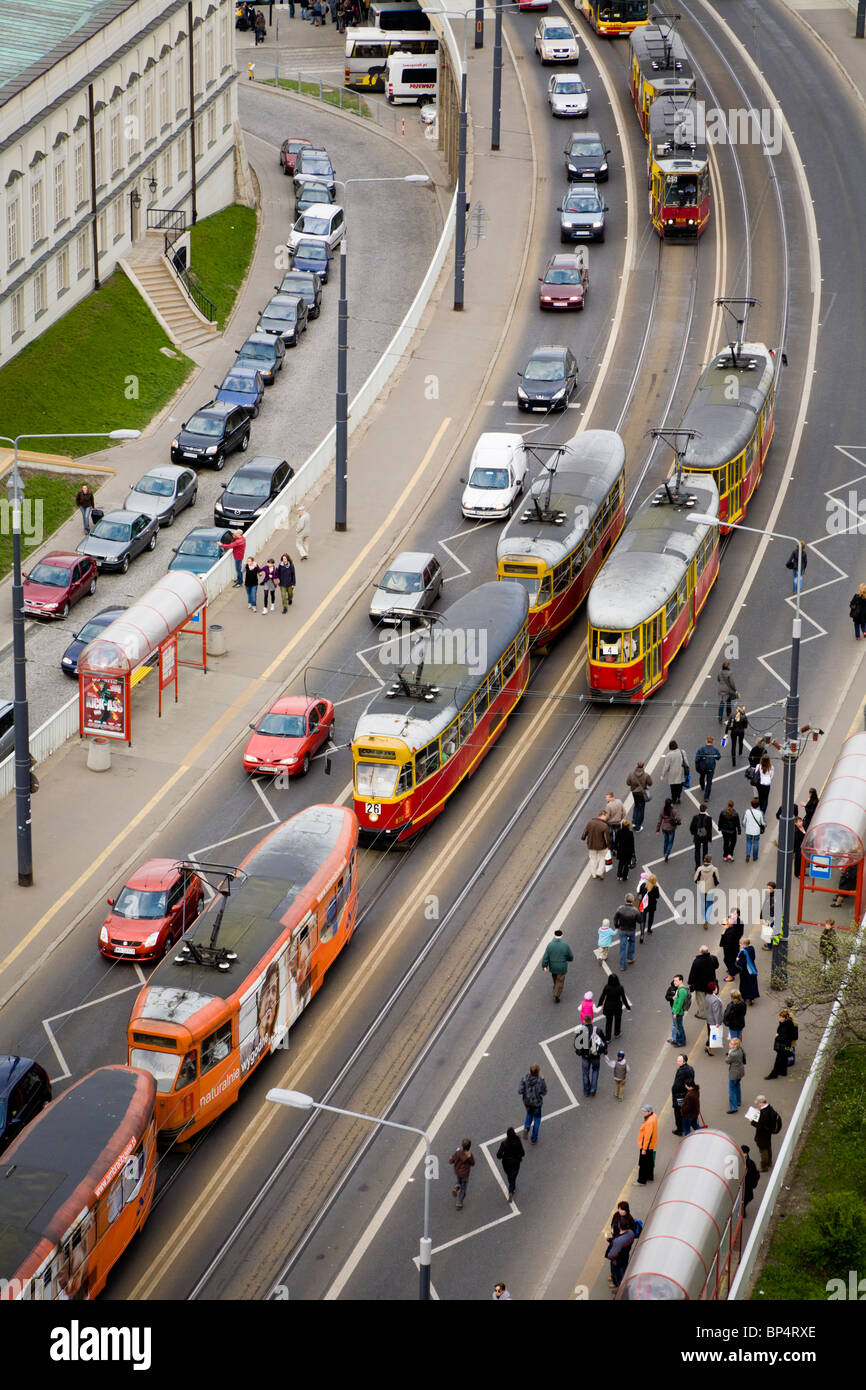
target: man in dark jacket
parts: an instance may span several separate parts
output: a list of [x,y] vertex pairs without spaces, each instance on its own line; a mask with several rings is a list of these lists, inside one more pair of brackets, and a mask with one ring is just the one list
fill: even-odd
[[625,895],[625,901],[616,911],[613,924],[620,936],[620,969],[622,973],[626,972],[629,961],[633,962],[635,958],[635,935],[640,914],[634,903],[634,897],[631,893]]
[[675,1126],[673,1133],[683,1137],[683,1128],[680,1106],[686,1092],[686,1083],[694,1083],[695,1075],[693,1067],[688,1062],[687,1054],[683,1053],[677,1056],[677,1067],[671,1089],[672,1101]]
[[750,1149],[748,1145],[741,1145],[742,1150],[745,1160],[744,1189],[743,1216],[746,1217],[748,1205],[754,1195],[755,1189],[760,1179],[760,1175],[756,1165],[750,1156]]
[[742,922],[735,920],[726,922],[719,943],[727,973],[725,978],[726,982],[732,981],[736,975],[735,963],[740,947],[740,943],[744,930]]
[[555,929],[553,940],[546,947],[542,962],[542,971],[550,971],[553,982],[553,996],[554,1002],[560,1002],[569,963],[575,959],[570,946],[563,940],[563,933],[561,929]]
[[714,773],[721,754],[714,741],[713,736],[708,736],[704,745],[698,748],[695,755],[695,767],[698,772],[701,792],[706,800],[710,798]]
[[627,786],[633,795],[632,826],[635,833],[641,832],[643,825],[648,790],[652,785],[652,779],[646,771],[644,762],[639,760],[634,771],[629,774],[626,780]]
[[609,831],[607,824],[606,813],[602,811],[588,822],[581,837],[587,844],[591,877],[604,879],[606,871],[606,856],[610,841]]
[[692,963],[687,982],[689,988],[694,992],[695,1017],[699,1019],[705,1018],[705,1006],[707,985],[711,980],[717,982],[718,957],[711,954],[707,945],[702,945]]
[[706,803],[702,802],[697,813],[693,816],[689,826],[689,831],[693,839],[695,859],[695,867],[698,868],[702,865],[704,857],[708,852],[713,833],[713,826],[712,819],[708,813]]
[[524,1138],[530,1138],[533,1144],[537,1142],[541,1119],[543,1099],[547,1092],[546,1082],[540,1072],[540,1065],[536,1063],[531,1066],[529,1071],[523,1078],[518,1089],[526,1108],[524,1127]]
[[761,1159],[761,1172],[765,1172],[771,1169],[773,1161],[771,1144],[773,1135],[781,1130],[781,1122],[778,1114],[763,1095],[756,1097],[755,1106],[759,1111],[758,1119],[750,1121],[755,1127],[755,1137]]

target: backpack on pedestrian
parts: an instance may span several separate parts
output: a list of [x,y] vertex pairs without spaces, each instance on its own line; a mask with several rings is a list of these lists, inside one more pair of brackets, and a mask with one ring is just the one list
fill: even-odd
[[773,1135],[777,1135],[781,1133],[783,1125],[782,1119],[779,1113],[774,1111],[774,1116],[772,1130]]
[[640,1236],[644,1224],[642,1220],[635,1218],[633,1228],[635,1240]]
[[591,1026],[586,1023],[581,1023],[576,1030],[573,1041],[574,1050],[580,1057],[588,1057],[590,1054],[590,1049],[592,1034]]
[[672,981],[669,985],[665,993],[665,999],[668,1004],[672,1004],[678,988]]
[[528,1110],[541,1108],[543,1102],[542,1077],[529,1074],[524,1079],[520,1091]]
[[695,757],[695,766],[699,773],[709,771],[709,761],[706,754],[705,745],[697,750]]
[[686,996],[683,1005],[683,1012],[685,1013],[690,1010],[693,996],[690,988],[686,987]]

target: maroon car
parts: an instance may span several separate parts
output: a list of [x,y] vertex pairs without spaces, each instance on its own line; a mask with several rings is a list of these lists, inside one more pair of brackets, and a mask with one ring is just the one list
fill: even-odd
[[284,173],[290,176],[294,175],[297,158],[301,150],[312,146],[312,141],[301,138],[290,138],[282,142],[280,153],[280,163]]
[[40,560],[23,578],[23,612],[35,617],[65,618],[74,604],[87,594],[93,594],[96,589],[98,570],[96,562],[90,557],[72,553],[51,552]]
[[588,258],[584,248],[580,248],[576,253],[560,253],[552,256],[543,276],[539,278],[539,306],[543,309],[582,309],[585,304],[589,278],[588,269]]

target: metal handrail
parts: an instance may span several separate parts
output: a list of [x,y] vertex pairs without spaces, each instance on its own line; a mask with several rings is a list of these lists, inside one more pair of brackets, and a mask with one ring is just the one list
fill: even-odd
[[182,233],[186,228],[186,213],[181,209],[162,209],[154,207],[147,207],[147,230],[159,230],[167,232]]
[[200,313],[211,323],[215,323],[217,319],[215,304],[191,281],[189,268],[181,271],[176,269],[176,274],[181,285]]
[[175,245],[188,230],[186,216],[183,210],[168,211],[157,209],[148,209],[148,226],[164,232],[164,256],[172,267],[183,290],[196,308],[211,323],[216,322],[216,306],[192,280],[188,268],[178,265],[174,251]]

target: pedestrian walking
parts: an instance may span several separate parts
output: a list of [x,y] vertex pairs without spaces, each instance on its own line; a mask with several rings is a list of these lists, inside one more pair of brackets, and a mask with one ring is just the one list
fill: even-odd
[[608,1282],[612,1289],[619,1288],[625,1273],[633,1244],[637,1237],[637,1224],[632,1216],[627,1202],[620,1202],[611,1219],[611,1226],[605,1258],[610,1261],[611,1271]]
[[793,844],[793,857],[794,861],[793,868],[794,876],[799,879],[801,870],[802,850],[802,846],[806,833],[803,817],[795,817],[794,823]]
[[621,1032],[622,1014],[623,1007],[630,1012],[631,1006],[623,986],[619,979],[618,975],[611,973],[599,997],[598,1008],[605,1018],[605,1041],[610,1042],[612,1035],[618,1038]]
[[681,1107],[686,1091],[686,1084],[694,1082],[695,1078],[694,1070],[688,1060],[688,1055],[684,1052],[678,1055],[676,1060],[677,1065],[671,1087],[672,1109],[675,1128],[671,1133],[683,1137],[683,1128],[681,1112]]
[[849,614],[854,626],[855,640],[859,641],[866,632],[866,584],[862,584],[852,597],[849,604]]
[[718,722],[723,724],[724,718],[731,719],[733,700],[739,698],[739,693],[736,688],[729,661],[725,660],[722,665],[717,677],[718,705]]
[[610,918],[604,918],[598,932],[598,944],[595,954],[600,963],[606,961],[610,947],[616,943],[618,939],[617,935],[610,922]]
[[625,895],[624,903],[616,910],[613,925],[619,934],[620,942],[620,972],[624,974],[628,967],[628,963],[634,961],[635,953],[635,935],[637,927],[639,913],[634,904],[634,897],[630,893]]
[[574,1049],[581,1062],[582,1083],[584,1097],[596,1095],[601,1057],[607,1052],[607,1043],[590,1018],[579,1023],[575,1031],[573,1042]]
[[798,1039],[798,1027],[793,1013],[784,1007],[779,1014],[779,1020],[773,1044],[775,1055],[773,1069],[764,1079],[783,1078],[787,1076],[789,1067],[795,1063],[796,1058],[794,1045]]
[[232,540],[228,542],[220,542],[220,548],[231,552],[235,567],[236,579],[233,587],[243,587],[243,561],[246,548],[246,542],[243,532],[235,529],[232,533]]
[[730,1039],[742,1039],[742,1033],[745,1026],[747,1007],[739,990],[733,990],[723,1013],[723,1024],[728,1027]]
[[705,743],[695,753],[695,767],[698,772],[701,792],[705,801],[710,799],[716,765],[722,756],[715,744],[713,736],[707,736]]
[[300,17],[302,21],[309,21],[309,7],[308,0],[300,0]]
[[731,982],[735,978],[736,970],[736,959],[739,952],[743,928],[742,923],[728,918],[723,923],[723,930],[719,942],[726,971],[725,982]]
[[513,1127],[508,1127],[505,1138],[501,1143],[496,1155],[497,1160],[502,1163],[508,1185],[507,1200],[510,1204],[513,1200],[519,1169],[525,1154],[525,1149]]
[[256,45],[264,43],[266,35],[266,23],[264,15],[262,11],[258,10],[255,17],[255,41]]
[[758,768],[758,781],[755,785],[761,812],[766,815],[771,786],[774,776],[774,768],[769,757],[766,753],[761,759]]
[[741,1150],[745,1160],[744,1185],[743,1216],[745,1219],[749,1202],[752,1200],[757,1185],[760,1179],[760,1174],[756,1165],[750,1155],[750,1147],[742,1144]]
[[81,512],[84,534],[89,535],[92,511],[95,504],[94,494],[87,483],[83,483],[76,496],[76,504]]
[[698,903],[703,913],[704,929],[708,929],[710,915],[715,899],[715,888],[719,887],[720,881],[716,869],[712,862],[712,857],[708,854],[704,856],[702,865],[697,868],[694,873],[694,881],[699,887],[699,894],[703,901]]
[[838,961],[839,955],[836,937],[835,919],[829,918],[824,922],[818,945],[824,971],[830,971]]
[[307,559],[309,552],[310,516],[303,504],[298,504],[295,509],[296,517],[296,538],[298,554],[301,560]]
[[649,874],[638,884],[639,932],[639,942],[643,943],[644,935],[651,936],[653,924],[660,896],[657,877],[653,874]]
[[755,951],[749,937],[743,937],[737,958],[736,965],[739,978],[739,992],[749,1007],[760,997],[759,992],[757,968],[755,961]]
[[591,877],[604,879],[605,875],[605,864],[609,843],[609,833],[604,810],[588,821],[581,838],[587,845]]
[[315,27],[321,27],[322,21],[322,7],[321,0],[314,0],[311,10],[312,22]]
[[705,999],[709,982],[714,982],[716,987],[718,983],[716,974],[718,967],[718,958],[710,952],[708,945],[702,945],[693,960],[687,980],[688,988],[692,990],[695,1008],[695,1018],[702,1019],[706,1018],[705,1007]]
[[736,761],[738,754],[742,756],[743,750],[745,733],[749,726],[749,722],[744,705],[738,704],[735,713],[727,720],[726,731],[730,736],[731,760],[733,769],[738,765]]
[[723,858],[725,862],[733,862],[737,839],[742,829],[740,819],[733,802],[729,799],[725,808],[718,817],[717,824],[723,840]]
[[471,1139],[462,1139],[460,1146],[449,1159],[449,1163],[453,1166],[456,1183],[451,1195],[457,1198],[456,1210],[461,1210],[464,1203],[469,1177],[476,1160],[471,1152]]
[[690,769],[684,752],[680,749],[676,740],[671,740],[663,759],[660,774],[660,780],[668,784],[671,802],[675,806],[680,804],[682,790],[684,785],[688,785],[690,778]]
[[748,756],[748,772],[745,774],[748,781],[749,779],[749,773],[756,769],[762,757],[769,752],[768,735],[759,735],[756,739],[755,743],[750,750]]
[[691,1133],[707,1126],[702,1122],[700,1095],[700,1089],[697,1083],[693,1081],[685,1083],[685,1092],[680,1109],[683,1127],[683,1136],[686,1137]]
[[819,795],[816,788],[812,787],[809,790],[809,795],[803,810],[803,821],[805,830],[808,831],[812,819],[819,803]]
[[630,1069],[624,1050],[619,1050],[615,1059],[606,1056],[604,1060],[613,1071],[614,1089],[615,1099],[621,1102],[624,1098],[625,1087]]
[[664,802],[658,818],[656,830],[663,835],[663,852],[665,863],[669,860],[674,844],[676,828],[681,825],[681,819],[674,806],[672,797],[667,797]]
[[728,1090],[729,1106],[727,1114],[736,1114],[741,1106],[741,1083],[745,1073],[746,1057],[741,1040],[737,1037],[731,1037],[725,1059],[728,1070]]
[[546,1082],[541,1075],[539,1064],[533,1064],[518,1088],[526,1109],[524,1125],[524,1138],[530,1137],[532,1144],[537,1142],[540,1128],[543,1100],[547,1092]]
[[259,582],[259,567],[254,557],[248,555],[244,567],[244,586],[246,590],[248,604],[252,611],[256,612],[257,590]]
[[492,1296],[494,1300],[505,1301],[511,1301],[512,1297],[505,1284],[500,1281],[495,1284]]
[[259,572],[262,577],[260,586],[263,592],[263,614],[267,615],[269,611],[275,611],[277,580],[277,567],[273,558],[269,558],[265,565],[259,567]]
[[581,1023],[592,1023],[595,1013],[595,1005],[593,1001],[593,992],[588,990],[585,994],[580,1006],[579,1013],[579,1018]]
[[628,818],[623,818],[620,825],[616,839],[617,877],[620,881],[627,881],[632,864],[635,859],[635,837]]
[[277,580],[279,585],[282,603],[282,611],[284,615],[288,612],[288,608],[292,605],[296,579],[294,563],[288,553],[283,553],[280,558],[279,564],[277,568]]
[[643,826],[646,803],[650,798],[649,789],[653,785],[651,776],[646,772],[644,762],[638,759],[636,767],[627,777],[626,783],[633,796],[632,827],[635,833],[639,833]]
[[761,1160],[761,1172],[768,1172],[772,1167],[773,1160],[772,1151],[772,1137],[781,1132],[782,1126],[781,1117],[769,1103],[765,1096],[760,1095],[756,1097],[754,1108],[758,1112],[757,1117],[749,1119],[755,1128],[755,1137]]
[[712,979],[707,982],[705,993],[706,1038],[705,1049],[706,1055],[712,1058],[714,1054],[713,1049],[721,1048],[723,1041],[723,1026],[724,1006],[718,991],[719,987],[716,980]]
[[699,811],[693,816],[689,826],[689,832],[693,839],[695,865],[698,869],[702,864],[713,836],[713,826],[712,819],[708,813],[706,803],[702,801],[699,807]]
[[795,594],[802,590],[808,559],[806,544],[803,540],[799,542],[786,563],[786,568],[792,571],[793,586],[791,591]]
[[746,856],[745,860],[747,864],[751,861],[757,862],[760,837],[766,828],[766,823],[758,797],[754,796],[743,817],[742,826],[746,844]]
[[560,1002],[569,963],[575,959],[569,944],[564,941],[562,929],[557,928],[554,932],[554,936],[547,946],[542,961],[542,970],[550,972],[553,983],[553,999],[556,1004]]
[[676,974],[666,994],[666,998],[670,995],[669,1001],[672,1021],[672,1036],[668,1041],[673,1045],[680,1047],[684,1046],[686,1041],[683,1023],[683,1018],[690,996],[681,974]]
[[772,950],[772,943],[775,932],[775,897],[776,883],[774,879],[767,882],[761,902],[760,917],[762,944],[762,949],[768,951]]
[[645,1104],[641,1109],[642,1118],[638,1138],[639,1151],[637,1185],[644,1185],[649,1181],[654,1181],[654,1172],[655,1160],[658,1143],[658,1121],[651,1105]]
[[625,817],[625,808],[621,799],[617,798],[613,792],[609,791],[605,794],[606,823],[608,827],[609,837],[609,846],[613,855],[617,855],[617,839],[620,827]]

